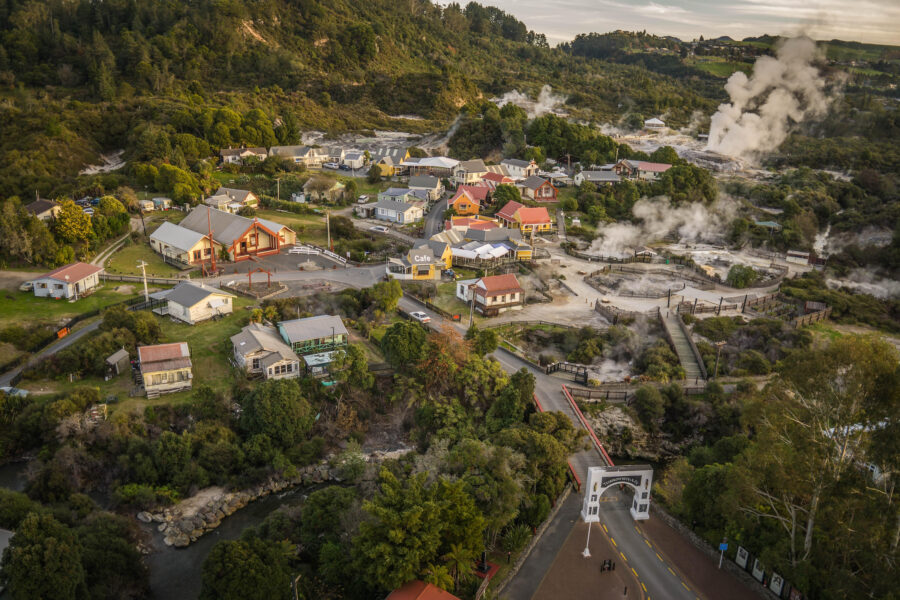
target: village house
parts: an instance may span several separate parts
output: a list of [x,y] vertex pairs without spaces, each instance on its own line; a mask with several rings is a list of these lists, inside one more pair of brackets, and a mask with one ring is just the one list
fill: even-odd
[[611,185],[619,182],[621,177],[611,170],[589,170],[587,171],[582,171],[576,174],[573,179],[575,185],[580,186],[586,181],[598,185]]
[[532,232],[536,233],[549,232],[552,228],[552,223],[549,213],[545,207],[527,207],[515,201],[509,201],[495,216],[504,227],[517,228],[521,231],[523,235],[530,235]]
[[538,176],[531,176],[518,183],[522,190],[523,197],[540,202],[552,202],[556,201],[558,192],[557,188],[550,182]]
[[429,240],[418,241],[404,256],[397,258],[390,258],[386,267],[386,274],[390,277],[402,280],[439,280],[444,270],[452,267],[452,254],[450,245],[444,242]]
[[260,375],[265,379],[282,379],[299,377],[301,373],[300,360],[290,347],[284,342],[275,328],[258,323],[251,323],[231,338],[235,361],[240,368],[250,375]]
[[391,200],[379,200],[375,206],[375,219],[402,224],[415,223],[423,218],[424,214],[422,207],[410,203]]
[[460,600],[458,597],[433,584],[424,582],[420,580],[415,580],[409,582],[394,590],[387,596],[386,600]]
[[139,368],[147,398],[155,398],[162,394],[171,393],[192,389],[192,365],[189,348],[186,342],[173,343],[145,346],[139,346],[137,349]]
[[236,213],[243,207],[257,208],[259,204],[259,199],[254,193],[248,190],[220,187],[213,195],[204,200],[204,204],[225,212]]
[[55,218],[61,209],[61,206],[57,202],[46,199],[38,199],[24,206],[26,211],[31,215],[36,217],[42,221],[47,221],[53,218]]
[[466,240],[480,243],[500,245],[507,248],[510,252],[517,260],[528,261],[532,259],[533,252],[531,246],[523,240],[521,232],[516,229],[505,228],[485,229],[474,229],[470,228],[465,231],[463,235]]
[[267,149],[260,147],[244,147],[240,148],[229,148],[220,150],[220,156],[223,163],[232,164],[242,164],[248,159],[252,157],[260,161],[264,160],[268,155]]
[[452,176],[455,168],[461,163],[458,160],[446,157],[429,157],[417,158],[407,158],[398,166],[410,176],[421,175],[429,175],[441,178],[448,178]]
[[361,169],[365,166],[365,155],[361,152],[357,151],[353,151],[347,153],[344,157],[343,164],[354,170]]
[[38,297],[51,297],[57,299],[77,298],[91,293],[100,284],[100,274],[104,271],[101,267],[80,262],[77,262],[58,268],[31,281],[34,295]]
[[154,206],[154,210],[167,211],[172,207],[172,200],[167,197],[153,197],[152,200]]
[[412,190],[422,191],[426,193],[427,202],[433,202],[439,199],[443,193],[444,189],[439,178],[432,176],[426,175],[424,176],[413,176],[409,178],[408,187]]
[[498,185],[512,185],[516,182],[511,177],[498,173],[488,172],[483,176],[481,180],[477,185],[479,187],[484,187],[488,189],[488,192],[492,194],[496,189]]
[[614,170],[620,177],[645,180],[655,180],[662,174],[672,167],[672,165],[660,163],[656,163],[644,161],[637,161],[628,159],[624,159],[615,164]]
[[[275,222],[255,217],[251,219],[204,206],[195,208],[177,225],[171,225],[180,229],[172,231],[189,239],[183,229],[207,235],[211,228],[213,241],[224,249],[228,256],[228,260],[236,262],[248,259],[252,256],[266,256],[278,253],[283,246],[296,244],[296,233],[289,228]],[[161,253],[158,243],[153,249]]]
[[295,353],[301,355],[331,351],[344,347],[348,344],[349,334],[340,317],[328,315],[321,315],[312,317],[278,322],[278,331],[282,338],[292,349]]
[[451,216],[445,223],[445,230],[459,230],[464,231],[470,228],[475,229],[491,229],[501,227],[495,218],[479,215],[475,216]]
[[269,151],[269,156],[278,156],[286,160],[292,161],[296,164],[302,164],[307,168],[320,168],[324,162],[328,161],[328,152],[323,148],[308,146],[272,146]]
[[381,147],[369,152],[371,164],[379,166],[381,176],[390,177],[399,174],[401,167],[401,163],[409,157],[409,152],[407,148],[395,148]]
[[488,172],[483,160],[479,159],[472,159],[474,160],[463,161],[457,164],[453,172],[454,182],[458,185],[474,185],[481,181],[482,176]]
[[328,162],[336,163],[337,164],[341,164],[345,157],[345,151],[343,147],[337,146],[332,146],[327,149],[328,157]]
[[457,190],[453,197],[448,201],[448,208],[452,208],[459,216],[479,215],[481,204],[487,200],[488,188],[480,186],[471,186],[461,185]]
[[232,299],[236,296],[220,289],[208,286],[202,283],[195,283],[186,281],[178,284],[162,296],[168,302],[165,314],[192,325],[202,321],[232,313],[233,309]]
[[320,176],[314,176],[307,180],[303,187],[303,191],[307,202],[336,202],[342,198],[346,185],[330,177]]
[[220,253],[222,245],[214,241],[211,243],[208,235],[165,221],[150,236],[150,245],[153,250],[163,256],[166,262],[182,267],[187,267],[211,260],[212,252]]
[[464,302],[468,303],[474,300],[474,310],[485,316],[495,316],[508,310],[515,310],[521,308],[524,304],[525,293],[514,274],[507,274],[484,277],[476,280],[457,281],[457,297]]
[[534,160],[509,159],[505,159],[500,162],[507,170],[509,174],[509,177],[515,179],[515,180],[528,178],[537,174],[539,168],[537,164]]
[[123,348],[120,349],[105,359],[105,362],[107,366],[107,374],[113,376],[122,374],[130,371],[130,354]]

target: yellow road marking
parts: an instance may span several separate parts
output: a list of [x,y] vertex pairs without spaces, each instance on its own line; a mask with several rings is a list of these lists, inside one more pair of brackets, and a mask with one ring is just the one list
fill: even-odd
[[686,590],[690,591],[690,589],[684,581],[681,581],[681,583]]
[[642,582],[641,581],[641,585],[645,593],[646,591],[647,593],[647,590],[646,585]]
[[620,550],[620,555],[622,556],[623,560],[627,562],[627,558]]
[[606,525],[604,524],[602,524],[602,526],[605,532],[608,533],[608,530]]
[[614,546],[617,547],[617,543],[615,542],[614,538],[610,538],[611,541]]
[[663,558],[658,554],[660,553],[656,553],[657,558],[661,561],[663,561]]
[[634,526],[634,527],[636,531],[640,534],[641,532],[637,525]]
[[674,576],[676,575],[674,571],[673,571],[671,567],[668,567],[668,571]]
[[637,576],[638,578],[638,575],[635,569],[632,567],[631,569],[632,571],[636,578]]
[[652,546],[650,542],[648,540],[644,539],[645,543],[649,546],[648,547],[652,548]]

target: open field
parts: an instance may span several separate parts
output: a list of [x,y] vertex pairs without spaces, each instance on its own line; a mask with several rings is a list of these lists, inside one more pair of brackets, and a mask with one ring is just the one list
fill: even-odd
[[0,303],[0,329],[11,325],[34,326],[51,324],[58,325],[80,314],[104,308],[110,305],[137,297],[136,290],[122,294],[114,290],[119,284],[108,282],[99,286],[94,293],[75,302],[35,297],[32,292],[8,291],[3,293]]
[[752,70],[751,63],[731,61],[727,60],[723,57],[709,56],[705,56],[701,58],[697,58],[692,61],[692,65],[696,68],[718,77],[726,78],[730,77],[733,73],[739,70],[749,74]]
[[147,276],[175,278],[180,276],[185,272],[165,262],[162,258],[150,248],[149,243],[143,242],[127,243],[112,255],[106,265],[106,272],[113,274],[141,275],[141,270],[137,265],[142,260],[147,263],[146,272]]
[[297,233],[298,242],[312,243],[318,245],[326,245],[327,237],[324,215],[312,214],[301,214],[265,209],[256,210],[256,215],[260,218],[271,220],[289,227]]

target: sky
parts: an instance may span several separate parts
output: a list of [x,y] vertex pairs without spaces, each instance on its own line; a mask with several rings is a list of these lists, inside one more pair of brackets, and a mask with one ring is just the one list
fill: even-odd
[[533,30],[546,35],[551,45],[570,40],[578,33],[596,32],[601,33],[617,30],[642,31],[659,35],[673,35],[684,40],[691,40],[702,35],[707,38],[726,35],[736,39],[764,34],[793,36],[802,33],[819,40],[837,39],[883,44],[900,45],[900,0],[681,0],[480,0],[484,4],[496,6],[515,16]]

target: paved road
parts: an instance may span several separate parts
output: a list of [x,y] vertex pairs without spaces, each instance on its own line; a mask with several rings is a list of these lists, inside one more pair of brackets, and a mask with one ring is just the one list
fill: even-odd
[[43,358],[53,354],[71,345],[89,333],[98,329],[102,321],[100,318],[71,333],[60,340],[46,347],[30,358],[22,365],[0,375],[0,387],[9,386],[12,379],[16,376],[27,366],[34,364]]
[[[698,597],[685,582],[671,570],[666,562],[658,558],[649,541],[644,536],[629,514],[630,496],[622,494],[623,502],[601,502],[601,523],[630,568],[634,568],[636,576],[646,588],[646,595],[652,598],[663,598],[675,600],[694,600]],[[494,356],[506,371],[512,373],[524,368],[535,376],[535,392],[544,410],[561,412],[567,415],[579,429],[580,423],[562,392],[560,380],[545,374],[542,370],[536,369],[516,356],[499,349]],[[599,454],[593,449],[577,453],[570,457],[570,463],[583,482],[590,467],[604,464]],[[450,322],[406,297],[400,300],[400,307],[407,311],[415,310],[425,312],[431,317],[431,326],[437,329]],[[536,572],[546,573],[552,561],[541,560],[532,568]],[[537,590],[535,586],[528,595],[510,595],[509,598],[528,598]],[[462,324],[451,323],[457,330],[464,331]],[[527,576],[533,584],[535,574]],[[527,582],[521,585],[523,589],[529,586]],[[546,556],[549,552],[542,552],[542,556]]]
[[426,215],[425,222],[425,237],[428,238],[438,233],[444,229],[444,222],[443,215],[446,210],[447,204],[447,198],[443,198],[436,202],[429,213]]

